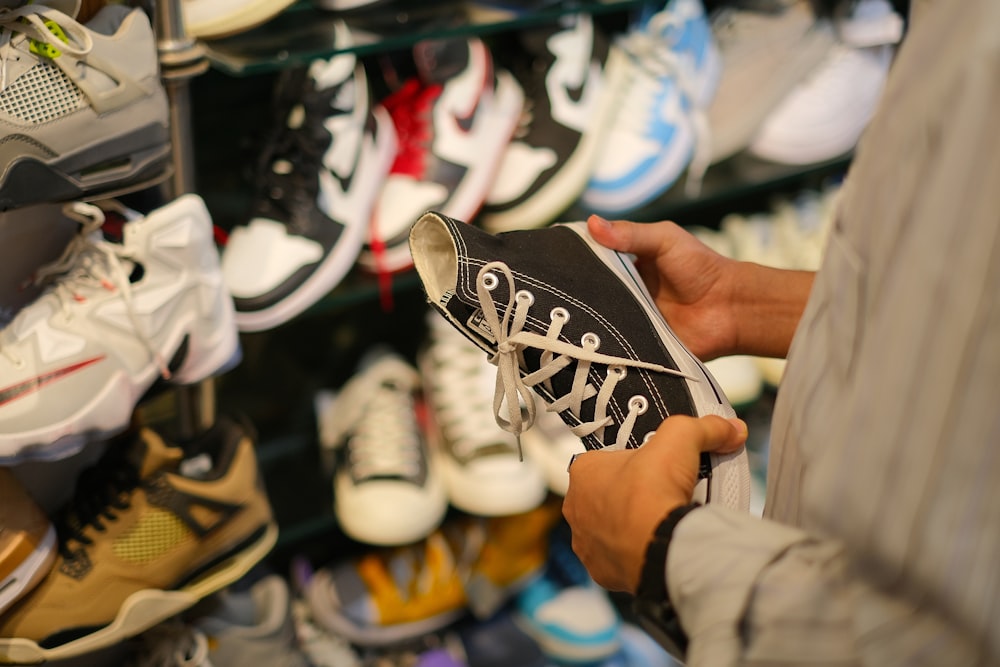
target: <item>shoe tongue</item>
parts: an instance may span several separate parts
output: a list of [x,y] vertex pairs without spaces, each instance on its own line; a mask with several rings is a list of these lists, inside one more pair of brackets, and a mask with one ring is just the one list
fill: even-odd
[[170,446],[166,444],[160,435],[148,428],[143,428],[140,433],[139,441],[131,453],[131,461],[140,472],[140,478],[145,479],[161,469],[176,469],[183,457],[183,451],[178,447]]
[[417,70],[421,79],[428,83],[442,84],[460,73],[467,65],[469,58],[469,47],[466,39],[452,39],[450,40],[425,40],[416,44],[413,49],[414,59]]

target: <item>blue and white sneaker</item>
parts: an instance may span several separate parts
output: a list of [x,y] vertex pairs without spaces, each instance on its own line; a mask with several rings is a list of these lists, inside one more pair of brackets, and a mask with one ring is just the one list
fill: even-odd
[[685,171],[689,170],[689,192],[696,192],[709,160],[708,126],[704,111],[711,101],[718,83],[721,62],[701,0],[670,0],[664,8],[630,31],[618,44],[619,51],[607,67],[624,69],[620,109],[581,200],[585,207],[600,213],[617,215],[643,206],[670,189]]
[[627,39],[634,40],[647,39],[661,42],[668,45],[676,61],[676,73],[695,107],[705,109],[712,102],[722,73],[722,59],[701,0],[670,0],[662,9],[640,22],[640,26]]
[[547,566],[543,574],[524,589],[515,600],[514,621],[534,640],[549,659],[560,663],[587,664],[601,662],[616,654],[621,648],[620,630],[621,618],[607,592],[593,581],[583,565],[572,551],[569,529],[566,524],[559,524],[551,533]]

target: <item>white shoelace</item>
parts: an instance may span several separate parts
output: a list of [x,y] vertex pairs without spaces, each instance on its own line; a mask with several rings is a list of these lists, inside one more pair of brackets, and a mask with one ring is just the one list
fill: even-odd
[[[129,273],[124,266],[135,264],[124,246],[106,241],[102,238],[100,230],[105,220],[104,212],[95,205],[78,202],[64,206],[64,215],[80,222],[82,228],[68,244],[59,258],[37,270],[32,282],[39,285],[50,283],[49,294],[56,299],[65,318],[70,321],[74,316],[73,304],[86,303],[86,292],[100,289],[117,294],[122,298],[134,334],[147,350],[164,378],[168,379],[171,375],[165,359],[155,346],[150,335],[140,323],[133,302]],[[19,368],[24,363],[0,337],[0,352]]]
[[[570,392],[554,400],[546,409],[552,412],[570,411],[582,423],[570,429],[580,438],[593,434],[603,442],[604,429],[615,421],[607,412],[616,387],[626,375],[629,367],[673,375],[691,380],[697,379],[687,374],[652,363],[597,353],[601,339],[594,333],[584,334],[580,347],[559,340],[560,332],[570,316],[566,309],[554,308],[550,314],[550,324],[545,335],[525,331],[524,327],[534,298],[528,290],[515,291],[513,273],[504,262],[494,261],[486,264],[479,270],[476,282],[477,293],[486,322],[496,339],[498,352],[489,359],[498,367],[494,408],[497,424],[517,436],[533,424],[535,417],[535,404],[529,388],[541,384],[552,394],[551,378],[572,364],[576,365]],[[618,429],[615,444],[609,449],[623,449],[631,436],[637,418],[648,409],[648,398],[636,394],[627,401],[627,414]],[[514,295],[501,317],[490,292],[499,284],[497,274],[503,276],[510,294]],[[529,348],[541,350],[539,369],[521,377],[520,366],[524,365],[523,351]],[[590,381],[589,375],[593,363],[609,366],[604,381],[598,389]],[[593,420],[582,422],[581,411],[582,402],[596,396]],[[526,419],[522,414],[518,399],[527,407]]]
[[81,58],[93,49],[93,40],[89,31],[77,21],[61,12],[41,5],[28,4],[16,8],[0,7],[0,91],[7,88],[7,62],[10,57],[16,57],[12,49],[24,39],[29,39],[40,45],[43,50],[47,48],[66,54]]
[[[416,372],[402,361],[384,359],[346,383],[332,409],[337,410],[337,420],[331,424],[330,441],[349,446],[348,461],[357,478],[363,479],[378,476],[396,476],[413,477],[419,474],[423,457],[417,432],[410,388],[417,385],[418,379]],[[347,434],[353,431],[353,435],[346,444]]]

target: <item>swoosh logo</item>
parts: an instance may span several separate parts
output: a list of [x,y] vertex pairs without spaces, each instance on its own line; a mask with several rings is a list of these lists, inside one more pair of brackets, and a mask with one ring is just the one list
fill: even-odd
[[554,57],[552,64],[544,79],[549,99],[551,116],[559,123],[578,132],[585,131],[595,109],[603,78],[602,66],[592,60],[593,25],[582,16],[574,27],[554,34],[547,40],[547,47]]
[[105,356],[101,355],[39,375],[33,378],[5,388],[0,389],[0,406],[8,404],[26,395],[37,391],[43,387],[64,378],[85,368],[104,360]]
[[[373,206],[377,197],[377,191],[372,190],[372,180],[376,175],[381,179],[390,165],[380,165],[380,151],[377,141],[378,122],[375,116],[371,116],[365,128],[352,127],[349,131],[357,137],[354,150],[353,163],[349,173],[342,174],[332,168],[320,170],[318,204],[323,212],[331,218],[347,225],[364,224],[370,219]],[[391,126],[391,121],[384,110],[374,112],[385,115],[383,122]]]
[[362,135],[367,127],[369,106],[367,82],[360,72],[353,78],[343,82],[337,95],[338,100],[343,99],[341,104],[349,104],[350,113],[344,113],[331,101],[331,105],[341,113],[334,113],[323,120],[323,127],[331,135],[331,143],[325,152],[322,160],[325,167],[330,170],[341,184],[343,192],[349,190],[358,164],[358,159],[361,149]]
[[[464,72],[446,84],[453,90],[461,91],[462,88],[472,87],[472,94],[467,109],[461,109],[459,100],[451,104],[452,112],[455,122],[462,131],[467,133],[471,130],[474,118],[479,107],[483,93],[492,84],[491,75],[492,69],[483,43],[477,40],[470,43],[469,56],[469,62]],[[445,93],[443,97],[446,104],[450,104],[449,94]],[[477,77],[477,69],[482,75]]]
[[475,118],[484,104],[490,104],[493,93],[493,71],[492,62],[484,44],[477,40],[469,43],[469,61],[462,73],[448,81],[444,86],[433,111],[435,132],[434,151],[438,156],[456,164],[465,165],[475,158],[480,147],[479,142],[483,133],[489,131],[487,122],[475,127]]

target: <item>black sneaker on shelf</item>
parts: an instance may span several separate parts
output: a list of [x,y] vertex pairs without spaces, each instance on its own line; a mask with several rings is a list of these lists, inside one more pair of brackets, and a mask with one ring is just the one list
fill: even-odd
[[608,79],[605,67],[609,57],[609,42],[588,13],[563,16],[554,24],[525,30],[517,36],[517,59],[510,68],[525,90],[525,105],[512,141],[505,151],[501,165],[477,222],[488,231],[495,232],[546,226],[576,201],[585,189],[608,123],[618,100],[613,82]]
[[[689,352],[668,327],[628,256],[601,246],[588,235],[584,222],[561,224],[538,230],[520,230],[495,235],[430,211],[413,225],[409,239],[415,266],[431,306],[490,355],[491,362],[498,366],[498,390],[504,398],[496,418],[501,426],[517,434],[532,425],[535,409],[529,389],[539,393],[550,411],[557,412],[590,449],[639,447],[670,414],[736,416],[724,394],[700,361]],[[749,471],[745,448],[730,455],[704,455],[701,478],[694,494],[697,501],[718,503],[745,511],[749,509]],[[518,404],[529,406],[524,415]]]
[[[313,60],[292,104],[288,98],[296,92],[284,86],[278,106],[289,106],[281,125],[262,157],[252,220],[233,229],[222,256],[223,271],[236,305],[238,327],[243,331],[259,331],[279,326],[307,309],[337,285],[353,267],[364,242],[375,203],[398,147],[395,130],[386,110],[372,104],[365,70],[353,53],[340,53],[327,60]],[[338,43],[346,43],[349,37],[341,24]]]

